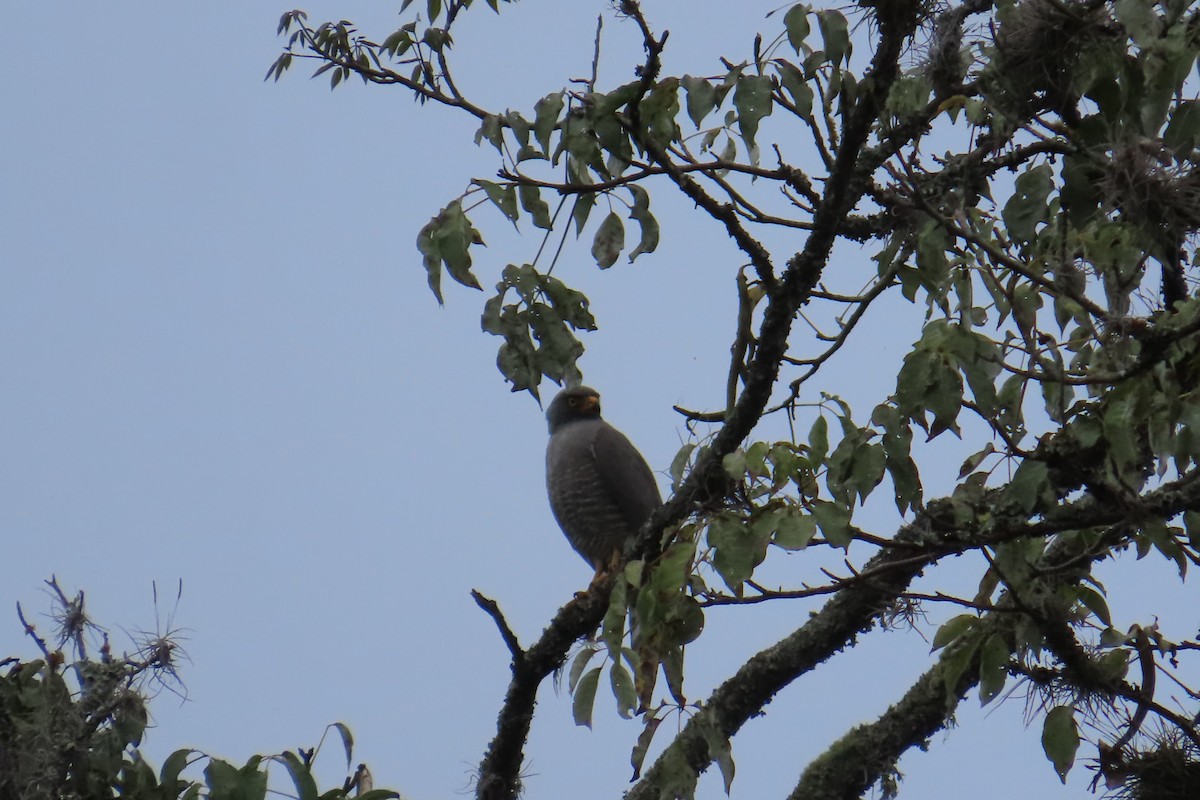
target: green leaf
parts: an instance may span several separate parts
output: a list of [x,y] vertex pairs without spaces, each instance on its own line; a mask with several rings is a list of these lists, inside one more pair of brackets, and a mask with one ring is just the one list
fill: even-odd
[[635,781],[641,776],[641,769],[656,730],[662,722],[664,718],[647,715],[645,719],[644,726],[631,753],[631,764],[633,768],[633,775],[630,781]]
[[629,255],[630,262],[634,261],[638,255],[654,252],[657,248],[660,234],[659,225],[655,217],[649,212],[649,196],[645,189],[635,184],[630,184],[628,188],[633,196],[633,201],[630,218],[638,222],[641,229],[641,237],[637,246]]
[[1024,397],[1025,377],[1018,375],[1012,375],[1004,381],[997,395],[997,400],[999,411],[998,421],[1011,434],[1015,435],[1018,442],[1025,432],[1022,402]]
[[849,525],[851,514],[847,508],[828,501],[817,501],[813,504],[811,512],[821,530],[825,540],[834,546],[844,548],[848,547],[853,538],[853,533]]
[[594,702],[602,667],[595,667],[588,671],[579,681],[574,692],[572,708],[574,721],[577,726],[591,727]]
[[943,354],[932,359],[930,381],[927,387],[928,392],[925,403],[927,409],[933,413],[934,418],[929,428],[929,440],[948,430],[961,437],[957,419],[962,408],[963,390],[963,381],[960,373],[947,355]]
[[1183,517],[1184,526],[1187,533],[1190,545],[1194,548],[1200,548],[1200,511],[1190,510],[1184,512]]
[[608,649],[610,658],[615,661],[620,658],[625,629],[625,621],[628,613],[627,586],[625,581],[618,579],[611,594],[607,611],[602,623],[602,634],[605,645]]
[[1160,519],[1151,519],[1143,520],[1137,540],[1139,558],[1143,557],[1144,553],[1149,552],[1149,545],[1153,546],[1158,552],[1176,564],[1181,580],[1185,578],[1189,563],[1188,557],[1183,551],[1176,537],[1176,533],[1183,533],[1178,529],[1169,527]]
[[560,90],[559,92],[548,94],[535,104],[535,119],[532,127],[534,138],[538,143],[543,154],[549,157],[550,153],[550,139],[564,105],[564,92]]
[[498,150],[502,155],[504,151],[503,130],[503,121],[499,116],[492,114],[488,114],[484,118],[478,131],[475,136],[475,142],[477,146],[484,138]]
[[530,214],[534,225],[539,228],[546,230],[552,230],[552,223],[548,205],[541,197],[539,187],[523,184],[518,187],[518,193],[522,207]]
[[997,396],[995,382],[1001,371],[1002,358],[998,347],[989,338],[958,324],[947,326],[947,344],[957,358],[958,365],[970,388],[977,404],[985,415],[995,414],[997,406]]
[[680,132],[675,120],[680,110],[678,92],[680,80],[672,77],[664,79],[657,84],[640,104],[641,118],[646,130],[646,134],[651,141],[661,147],[665,147],[680,138]]
[[621,661],[613,661],[610,667],[610,681],[612,690],[617,703],[618,714],[625,719],[631,718],[634,710],[638,706],[637,695],[635,691],[633,677]]
[[707,529],[707,539],[709,546],[715,549],[712,565],[733,593],[740,593],[743,582],[752,576],[755,568],[764,560],[771,533],[767,530],[764,535],[744,523],[740,518],[730,515],[722,515],[713,519]]
[[572,210],[572,219],[575,223],[577,236],[581,235],[591,210],[596,202],[597,196],[592,193],[581,194],[576,196]]
[[417,246],[423,257],[423,264],[427,272],[429,285],[439,303],[444,302],[440,290],[440,277],[443,264],[454,280],[469,288],[482,289],[478,281],[470,271],[472,261],[469,250],[472,245],[482,243],[482,238],[463,212],[461,205],[457,200],[452,202],[422,228],[417,237]]
[[671,648],[663,655],[662,664],[663,673],[666,678],[669,691],[672,697],[681,707],[687,705],[687,701],[683,691],[684,676],[683,671],[683,647]]
[[728,796],[735,774],[735,765],[732,756],[730,739],[720,731],[710,717],[706,717],[699,726],[708,747],[709,756],[717,764],[722,777],[725,792]]
[[966,640],[965,646],[948,648],[939,660],[939,666],[944,687],[947,706],[951,708],[955,706],[960,695],[960,684],[964,675],[974,659],[978,644],[978,639]]
[[953,617],[941,626],[935,634],[932,643],[931,652],[946,646],[973,628],[979,621],[977,616],[970,614],[964,614]]
[[516,192],[513,186],[501,186],[494,182],[475,178],[474,183],[483,188],[489,199],[502,213],[506,218],[515,223],[519,217]]
[[576,330],[596,330],[595,320],[589,309],[590,305],[587,297],[582,293],[569,287],[552,276],[539,273],[537,287],[549,301],[562,320]]
[[695,543],[690,540],[677,542],[669,547],[659,559],[652,572],[651,585],[655,589],[673,593],[678,592],[685,584],[690,573],[695,552]]
[[415,23],[410,23],[393,32],[383,42],[380,47],[380,51],[387,54],[394,59],[403,55],[414,43],[412,33],[415,28]]
[[933,365],[936,357],[921,342],[904,357],[899,373],[897,376],[895,398],[899,412],[921,425],[925,426],[925,407],[932,381]]
[[204,770],[205,782],[211,793],[224,798],[236,797],[240,787],[240,774],[236,767],[221,759],[210,758]]
[[165,761],[160,771],[160,785],[171,798],[177,796],[179,787],[178,782],[179,776],[189,763],[189,759],[194,755],[200,755],[199,751],[189,748],[174,751]]
[[933,298],[938,299],[943,298],[949,285],[950,265],[946,252],[950,245],[949,236],[940,224],[934,220],[926,219],[919,227],[916,233],[916,253],[917,273],[920,283]]
[[607,177],[602,155],[593,126],[588,120],[574,115],[567,115],[563,121],[559,143],[552,158],[553,163],[557,164],[561,155],[565,152],[568,156],[567,161],[568,177],[581,184],[587,184],[593,181],[591,171]]
[[746,471],[750,477],[756,479],[769,475],[769,469],[766,464],[766,458],[770,449],[770,445],[762,441],[755,441],[746,450]]
[[1200,102],[1193,100],[1184,100],[1173,110],[1170,121],[1164,133],[1164,144],[1179,155],[1184,156],[1193,150],[1200,135]]
[[1111,628],[1112,622],[1111,614],[1104,596],[1096,590],[1086,586],[1079,585],[1074,587],[1074,593],[1077,599],[1102,622]]
[[258,769],[259,757],[253,757],[244,768],[239,769],[220,759],[210,759],[204,771],[205,781],[208,788],[210,800],[262,800],[266,797],[268,775]]
[[677,489],[683,480],[685,470],[689,462],[690,456],[697,446],[695,442],[687,442],[677,452],[670,465],[669,472],[672,478],[672,487]]
[[1078,228],[1083,228],[1095,215],[1098,205],[1102,199],[1100,180],[1103,175],[1087,155],[1072,153],[1064,156],[1061,172],[1062,184],[1060,191],[1060,196],[1064,210],[1068,212],[1070,221]]
[[784,90],[790,95],[798,113],[802,117],[807,117],[812,113],[813,91],[811,87],[807,82],[801,70],[790,63],[778,59],[775,64]]
[[1026,458],[1018,467],[1011,481],[1005,489],[1005,499],[1013,502],[1026,514],[1031,513],[1043,498],[1052,496],[1048,468],[1045,463]]
[[737,148],[734,141],[730,136],[725,136],[725,143],[719,156],[719,159],[726,162],[733,162],[737,156]]
[[705,623],[705,617],[703,609],[695,598],[677,591],[671,595],[673,601],[668,608],[667,621],[674,642],[680,645],[685,645],[697,640],[703,631]]
[[706,78],[683,75],[681,82],[686,94],[686,105],[688,115],[695,125],[699,129],[705,117],[717,107],[718,103],[716,87]]
[[348,726],[340,722],[336,722],[328,726],[337,731],[342,742],[346,759],[346,764],[348,770],[352,764],[353,744],[354,744],[353,735]]
[[866,446],[864,434],[847,421],[843,420],[846,429],[843,437],[831,455],[826,476],[826,483],[832,495],[843,504],[850,505],[854,502],[855,483],[853,473],[857,456]]
[[912,431],[907,419],[901,416],[898,409],[889,402],[876,407],[872,414],[872,422],[883,428],[882,444],[886,458],[885,466],[892,479],[897,508],[903,515],[908,509],[920,507],[923,497],[923,490],[918,469],[911,456]]
[[624,226],[619,216],[614,212],[609,212],[597,231],[593,241],[591,252],[597,263],[603,270],[614,264],[624,246]]
[[1101,647],[1118,647],[1131,641],[1131,635],[1111,627],[1105,629],[1101,632],[1099,640]]
[[303,762],[295,752],[287,751],[273,757],[273,760],[283,764],[287,770],[293,782],[298,800],[317,800],[319,793],[315,780],[308,765]]
[[452,38],[448,32],[443,28],[431,27],[424,30],[421,40],[435,52],[441,52],[447,45],[452,43]]
[[798,55],[803,51],[804,41],[810,32],[810,26],[807,17],[809,10],[805,4],[797,4],[790,7],[784,16],[784,23],[789,43]]
[[532,126],[527,120],[516,111],[509,110],[504,115],[503,119],[505,124],[513,134],[519,145],[524,146],[528,145]]
[[[128,757],[118,767],[120,774],[118,780],[122,797],[139,798],[143,797],[152,798],[157,798],[165,796],[159,790],[153,769],[138,755],[134,754],[131,761]],[[101,736],[106,735],[102,731],[93,742],[99,742]],[[168,796],[173,797],[177,796],[177,792]]]
[[812,425],[809,434],[809,456],[814,468],[818,468],[824,464],[829,445],[828,438],[828,423],[823,415],[819,415]]
[[1036,226],[1046,221],[1048,215],[1047,198],[1053,186],[1052,168],[1047,164],[1042,164],[1030,168],[1016,178],[1015,191],[1004,206],[1003,217],[1010,235],[1019,242],[1030,243],[1036,238]]
[[828,62],[836,66],[851,53],[851,45],[847,21],[844,15],[836,10],[823,10],[815,12],[823,39],[826,58]]
[[1072,767],[1080,741],[1077,725],[1074,716],[1074,708],[1070,706],[1057,706],[1047,713],[1042,734],[1042,743],[1044,752],[1053,765],[1062,782],[1066,784],[1066,777]]
[[1128,673],[1131,651],[1123,649],[1115,649],[1101,656],[1098,661],[1097,666],[1101,673],[1114,682],[1124,681]]
[[634,559],[627,562],[622,572],[625,581],[631,586],[640,586],[643,581],[643,575],[645,571],[646,565],[644,561],[639,559]]
[[577,688],[584,671],[592,659],[599,651],[594,646],[586,645],[575,657],[572,663],[569,674],[568,683],[568,689],[573,694]]
[[885,106],[888,112],[901,120],[909,117],[925,108],[929,101],[932,90],[932,86],[927,78],[921,75],[910,75],[901,77],[893,83],[886,100]]
[[1012,294],[1012,309],[1013,318],[1024,331],[1034,331],[1037,327],[1037,312],[1042,307],[1043,299],[1038,287],[1032,284],[1021,283]]
[[744,479],[746,475],[746,454],[744,450],[740,448],[724,456],[722,460],[722,465],[727,475],[735,481],[740,481]]
[[887,458],[883,445],[879,443],[873,443],[862,446],[855,455],[849,484],[858,494],[860,502],[864,502],[876,486],[880,484],[884,476]]
[[1009,648],[1003,637],[999,633],[990,635],[981,647],[980,660],[979,695],[982,704],[986,704],[999,695],[1006,682],[1011,653]]
[[960,480],[964,478],[978,467],[986,457],[996,452],[996,448],[992,442],[988,442],[983,449],[969,456],[964,461],[959,471],[958,478]]
[[816,533],[816,521],[813,516],[802,513],[800,509],[793,507],[788,507],[776,515],[775,527],[772,543],[785,550],[796,551],[805,549]]
[[733,102],[738,114],[738,122],[741,135],[752,155],[757,151],[755,139],[761,119],[771,114],[773,108],[772,89],[772,81],[768,76],[742,75],[738,79],[734,93]]
[[513,391],[529,390],[536,395],[541,374],[537,364],[536,355],[531,338],[526,331],[513,333],[511,329],[506,333],[506,341],[500,346],[497,356],[497,365],[502,375],[513,384]]

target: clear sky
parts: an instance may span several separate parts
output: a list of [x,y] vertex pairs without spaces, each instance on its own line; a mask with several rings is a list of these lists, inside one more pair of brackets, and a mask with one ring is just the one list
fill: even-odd
[[[6,9],[0,149],[0,537],[0,655],[34,655],[13,613],[16,601],[41,615],[50,607],[40,582],[54,573],[68,587],[86,589],[90,610],[122,649],[131,631],[156,627],[151,582],[159,585],[158,625],[186,629],[184,685],[157,698],[145,750],[154,762],[180,746],[200,747],[233,760],[314,743],[329,721],[350,724],[377,781],[414,799],[445,797],[464,790],[493,728],[508,675],[507,654],[490,621],[468,598],[473,587],[496,599],[525,644],[591,575],[562,539],[547,509],[543,485],[544,419],[528,395],[510,393],[494,366],[496,340],[478,331],[483,294],[448,284],[444,309],[429,293],[414,242],[417,230],[473,177],[494,172],[493,151],[474,147],[471,118],[415,104],[400,90],[354,85],[332,93],[300,67],[276,85],[261,79],[281,46],[274,29],[283,7],[261,2],[181,4],[143,1],[119,4],[17,3]],[[732,275],[742,260],[720,232],[665,199],[660,252],[600,274],[583,243],[567,247],[560,276],[590,295],[602,330],[586,339],[585,379],[603,391],[606,413],[663,473],[687,431],[671,405],[719,406],[734,314]],[[803,765],[850,725],[875,717],[926,664],[927,643],[911,632],[878,634],[786,691],[735,740],[735,799],[786,796]],[[456,34],[461,87],[485,107],[523,109],[589,69],[596,16],[603,13],[608,54],[601,85],[629,81],[640,50],[632,31],[603,3],[525,1],[494,15],[481,4]],[[1064,790],[1041,754],[1038,729],[1025,730],[1020,697],[985,716],[968,700],[957,732],[903,762],[908,797],[999,799],[1019,794],[1082,799],[1089,774],[1078,772]],[[569,698],[545,685],[529,746],[528,797],[618,798],[628,779],[628,751],[641,725],[619,720],[601,691],[594,732],[572,726]],[[773,3],[647,2],[650,21],[671,29],[668,70],[719,72],[718,55],[741,61]],[[689,654],[689,694],[700,699],[746,657],[797,625],[814,606],[797,604],[757,614],[711,613],[708,633]],[[830,371],[827,390],[874,405],[910,340],[893,334],[868,370]],[[516,239],[500,218],[478,218],[489,245],[476,270],[489,288],[505,263],[531,260],[539,238]],[[329,0],[307,6],[313,20],[348,18],[380,40],[395,27],[399,3]],[[786,568],[815,580],[799,555]],[[709,776],[701,795],[719,797],[720,783]]]

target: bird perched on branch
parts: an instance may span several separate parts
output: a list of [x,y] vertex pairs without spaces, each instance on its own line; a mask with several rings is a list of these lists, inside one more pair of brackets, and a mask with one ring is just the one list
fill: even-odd
[[563,390],[552,401],[546,414],[550,436],[546,452],[547,488],[552,511],[571,546],[596,570],[593,586],[602,580],[618,563],[624,548],[662,501],[655,478],[645,459],[625,436],[602,419],[599,393],[589,387],[579,386]]

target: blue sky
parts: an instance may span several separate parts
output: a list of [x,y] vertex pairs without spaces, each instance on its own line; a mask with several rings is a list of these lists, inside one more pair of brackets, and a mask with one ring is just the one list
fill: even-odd
[[[430,295],[414,244],[417,230],[473,177],[494,173],[493,151],[473,146],[473,119],[414,103],[399,90],[353,85],[334,93],[300,67],[276,85],[261,79],[280,46],[274,28],[283,5],[129,3],[120,5],[29,3],[7,9],[0,232],[5,251],[0,267],[0,526],[7,551],[0,563],[0,650],[32,656],[12,611],[15,601],[40,614],[50,606],[40,582],[51,575],[88,593],[89,608],[120,649],[131,631],[156,627],[151,582],[159,585],[158,625],[186,628],[185,701],[166,691],[156,700],[145,750],[154,761],[178,747],[200,747],[233,760],[313,743],[329,721],[349,723],[378,782],[413,798],[442,797],[463,789],[490,736],[508,674],[504,644],[467,594],[474,587],[497,600],[525,644],[591,575],[553,525],[542,487],[545,420],[528,395],[511,394],[494,367],[496,341],[477,327],[484,295],[450,284],[443,308]],[[604,393],[606,413],[662,472],[687,434],[672,404],[711,409],[720,403],[734,311],[733,272],[742,260],[719,230],[664,198],[660,251],[601,274],[591,262],[586,241],[568,247],[558,275],[590,296],[602,330],[586,339],[585,377]],[[874,717],[924,666],[928,644],[911,632],[879,633],[782,694],[735,742],[737,798],[784,796],[804,763],[850,725]],[[632,30],[603,3],[522,2],[495,16],[481,4],[456,34],[461,87],[485,107],[522,109],[589,70],[596,15],[604,14],[607,55],[601,85],[628,81],[640,52]],[[987,716],[968,701],[957,732],[903,762],[909,796],[1009,798],[1019,791],[1082,798],[1087,775],[1061,790],[1014,698]],[[571,725],[569,698],[546,685],[529,748],[529,797],[616,797],[624,787],[637,723],[620,721],[602,696],[592,732]],[[651,21],[671,30],[668,71],[719,72],[718,54],[743,59],[771,4],[745,4],[745,12],[708,0],[680,12],[668,4],[647,4]],[[691,695],[700,698],[750,654],[796,625],[813,606],[798,604],[753,615],[710,613],[708,633],[689,654]],[[830,374],[824,389],[874,404],[911,338],[895,332],[863,363]],[[505,263],[531,260],[538,242],[485,215],[478,220],[489,246],[476,266],[487,288]],[[308,5],[312,20],[349,18],[380,39],[395,27],[398,4],[355,1]],[[782,569],[820,578],[795,555]],[[709,777],[702,796],[718,797],[721,784]]]

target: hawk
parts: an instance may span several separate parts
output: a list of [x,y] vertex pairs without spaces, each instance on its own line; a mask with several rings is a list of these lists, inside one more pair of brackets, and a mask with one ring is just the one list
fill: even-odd
[[552,401],[546,413],[550,435],[546,455],[546,479],[550,506],[557,521],[571,546],[596,570],[595,583],[616,565],[625,547],[662,501],[656,480],[646,461],[626,436],[602,419],[599,393],[591,387],[578,386],[563,390]]

